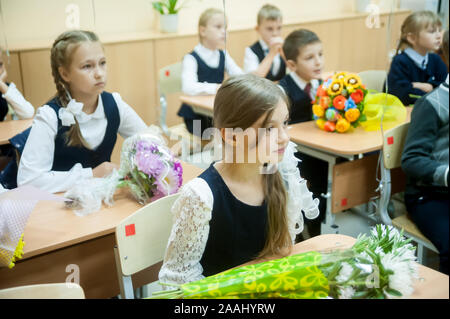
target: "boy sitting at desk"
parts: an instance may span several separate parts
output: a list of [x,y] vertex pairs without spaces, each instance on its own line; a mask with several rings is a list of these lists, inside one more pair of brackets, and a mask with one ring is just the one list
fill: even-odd
[[[322,73],[324,62],[323,47],[321,41],[315,33],[309,30],[303,29],[298,29],[289,34],[284,43],[283,48],[287,66],[292,71],[281,80],[279,84],[288,96],[291,102],[290,109],[290,124],[298,123],[313,120],[312,105],[317,89],[321,83]],[[327,193],[328,163],[298,151],[295,155],[301,160],[299,167],[301,176],[309,182],[309,189],[313,193],[313,197],[321,200],[319,206],[320,216],[314,220],[309,220],[305,222],[310,236],[312,237],[320,234],[320,225],[325,215],[326,205],[326,200],[320,196]]]

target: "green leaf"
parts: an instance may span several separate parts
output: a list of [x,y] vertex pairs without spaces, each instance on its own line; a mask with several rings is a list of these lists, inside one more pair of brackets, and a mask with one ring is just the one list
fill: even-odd
[[397,297],[401,297],[402,295],[399,291],[391,288],[386,288],[385,291],[389,294]]
[[360,119],[359,117],[359,121],[366,121],[367,119],[366,115],[365,114],[361,114]]
[[152,2],[152,4],[153,8],[157,11],[162,15],[164,15],[164,11],[163,6],[164,8],[164,3],[160,2]]
[[170,14],[176,14],[178,10],[176,10],[176,7],[178,0],[168,0],[168,4],[167,6],[169,15]]
[[355,292],[352,298],[353,299],[363,299],[367,297],[369,295],[370,291],[368,290],[364,291],[359,291]]

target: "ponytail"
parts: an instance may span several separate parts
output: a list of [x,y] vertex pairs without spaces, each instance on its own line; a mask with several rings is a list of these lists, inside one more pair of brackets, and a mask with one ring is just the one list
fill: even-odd
[[282,179],[280,174],[277,170],[274,174],[266,174],[263,176],[265,197],[267,201],[268,217],[268,223],[265,246],[258,256],[261,258],[272,255],[279,256],[284,256],[289,254],[292,247],[292,241],[288,230],[287,209],[287,193]]

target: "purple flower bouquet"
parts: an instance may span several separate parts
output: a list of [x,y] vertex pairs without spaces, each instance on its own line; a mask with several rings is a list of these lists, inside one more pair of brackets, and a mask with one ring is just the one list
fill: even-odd
[[182,167],[180,163],[166,147],[157,143],[144,135],[139,135],[130,138],[131,140],[125,142],[122,151],[120,172],[122,173],[123,179],[119,182],[118,187],[129,187],[132,193],[141,204],[145,204],[165,196],[176,193],[182,184]]
[[103,178],[94,178],[80,181],[65,193],[64,197],[69,200],[67,204],[78,215],[85,215],[100,210],[103,201],[108,206],[113,206],[113,197],[117,188],[127,187],[139,203],[143,205],[162,197],[176,193],[182,185],[182,167],[180,163],[166,145],[159,128],[151,125],[146,131],[126,138],[122,146],[120,165],[120,169]]

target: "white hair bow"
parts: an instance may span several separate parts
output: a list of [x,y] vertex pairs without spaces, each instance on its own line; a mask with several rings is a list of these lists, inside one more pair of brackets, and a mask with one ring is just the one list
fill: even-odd
[[74,124],[75,124],[75,116],[81,113],[83,107],[83,103],[75,101],[74,99],[71,99],[67,106],[65,108],[63,107],[62,106],[59,110],[59,118],[61,119],[63,127],[64,126],[70,126]]

